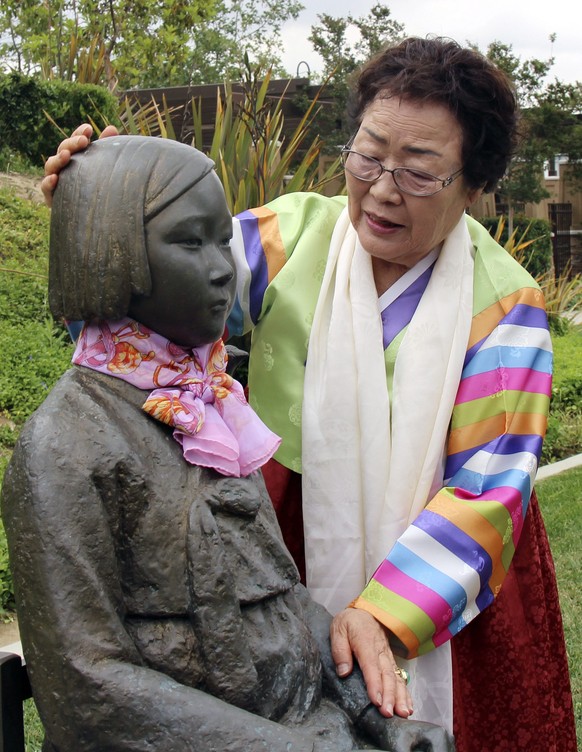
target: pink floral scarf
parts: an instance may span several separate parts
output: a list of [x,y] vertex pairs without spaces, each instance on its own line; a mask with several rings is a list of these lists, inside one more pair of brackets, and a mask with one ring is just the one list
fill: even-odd
[[173,437],[182,445],[184,457],[188,463],[213,468],[223,475],[239,477],[248,475],[260,467],[274,454],[281,440],[267,428],[247,403],[241,384],[225,372],[228,356],[222,340],[191,350],[178,346],[134,320],[126,318],[117,321],[103,321],[96,324],[86,324],[81,332],[73,358],[74,363],[123,380],[140,389],[153,390],[143,405],[145,412],[164,423],[174,427]]

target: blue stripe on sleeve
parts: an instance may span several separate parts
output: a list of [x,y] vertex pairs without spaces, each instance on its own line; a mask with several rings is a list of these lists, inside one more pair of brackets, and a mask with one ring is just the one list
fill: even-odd
[[459,487],[478,496],[489,490],[502,487],[508,487],[516,489],[520,494],[522,498],[522,511],[524,515],[531,495],[531,478],[525,471],[512,469],[497,474],[485,475],[468,470],[464,468],[458,472],[454,479],[454,486]]
[[241,230],[243,238],[246,258],[251,274],[251,279],[249,297],[249,313],[254,324],[258,321],[262,306],[264,294],[268,284],[268,267],[260,236],[258,219],[250,212],[243,212],[239,217]]
[[479,576],[482,589],[490,579],[492,571],[492,561],[488,552],[483,548],[469,535],[442,516],[429,510],[425,509],[413,523],[417,527],[421,529],[450,551],[476,572]]
[[514,306],[499,323],[500,326],[507,325],[513,325],[524,326],[530,328],[535,328],[548,329],[548,322],[546,313],[544,309],[522,303]]
[[499,367],[510,368],[529,368],[542,373],[552,374],[552,353],[536,347],[525,347],[497,346],[496,347],[486,348],[476,354],[463,370],[462,379],[494,370]]
[[491,441],[483,444],[449,456],[447,459],[445,471],[445,478],[455,482],[451,484],[448,480],[446,485],[452,485],[459,486],[454,477],[468,460],[480,450],[485,449],[491,453],[500,455],[515,454],[522,452],[528,452],[540,458],[543,440],[541,436],[536,434],[524,435],[504,434]]
[[397,541],[391,551],[387,560],[405,574],[436,593],[448,603],[454,615],[458,615],[465,609],[467,601],[466,592],[460,584],[447,575],[433,567],[414,553],[404,545]]

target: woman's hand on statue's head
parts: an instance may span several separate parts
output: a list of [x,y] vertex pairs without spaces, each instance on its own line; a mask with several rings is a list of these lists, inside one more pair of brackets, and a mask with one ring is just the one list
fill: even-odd
[[[56,154],[48,158],[45,164],[44,169],[45,176],[41,183],[41,189],[43,193],[45,202],[49,208],[52,204],[53,194],[58,182],[58,175],[63,168],[69,163],[72,154],[83,150],[89,145],[93,131],[92,125],[87,124],[82,124],[67,138],[60,143]],[[118,135],[118,129],[114,126],[109,124],[101,133],[99,138]]]
[[395,714],[406,719],[413,711],[412,699],[404,682],[394,671],[397,666],[389,643],[387,630],[369,613],[360,609],[347,608],[337,614],[333,619],[330,630],[332,656],[339,676],[347,676],[353,670],[353,657],[355,657],[363,674],[370,700],[378,709],[382,715],[389,718]]

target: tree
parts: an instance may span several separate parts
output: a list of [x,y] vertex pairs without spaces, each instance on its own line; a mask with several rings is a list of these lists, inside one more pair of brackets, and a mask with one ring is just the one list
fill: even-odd
[[512,46],[497,41],[488,46],[487,57],[507,73],[514,83],[522,114],[521,135],[519,148],[497,190],[508,204],[509,234],[512,232],[514,206],[516,202],[536,203],[549,196],[542,183],[544,164],[557,155],[567,155],[573,166],[572,174],[575,178],[582,179],[582,123],[579,116],[582,111],[582,84],[565,84],[557,80],[547,83],[547,77],[554,62],[553,58],[543,61],[533,59],[522,61],[513,52]]
[[[355,17],[350,14],[345,18],[335,18],[327,14],[318,15],[320,24],[312,27],[311,34],[309,38],[315,50],[323,60],[322,80],[327,80],[325,95],[335,103],[323,113],[318,120],[318,126],[327,152],[336,150],[338,145],[346,143],[351,135],[345,115],[347,107],[350,77],[358,67],[386,44],[395,42],[404,35],[404,26],[391,18],[391,12],[387,6],[378,3],[372,7],[367,16]],[[357,41],[351,41],[355,30]]]
[[271,57],[276,64],[279,58],[276,53],[282,24],[290,18],[295,18],[303,6],[296,0],[134,0],[130,3],[125,0],[0,0],[0,61],[3,67],[27,74],[38,74],[46,78],[78,79],[81,59],[91,51],[101,56],[104,64],[99,68],[105,82],[112,86],[114,79],[122,89],[220,81],[235,72],[245,50],[257,62]]
[[193,32],[186,82],[194,84],[220,82],[224,80],[240,80],[244,75],[244,54],[256,68],[268,68],[276,75],[288,77],[281,64],[281,29],[284,22],[297,17],[304,6],[297,0],[264,0],[260,2],[253,0],[218,0],[214,16],[206,23],[197,26]]
[[97,40],[105,49],[108,62],[114,61],[115,70],[123,88],[139,84],[147,71],[158,70],[157,75],[171,81],[177,71],[181,70],[188,53],[188,44],[193,28],[213,14],[215,0],[133,0],[131,4],[123,0],[4,0],[0,5],[0,31],[2,38],[0,53],[4,66],[25,74],[39,73],[46,78],[76,78],[76,73],[70,66],[70,50],[87,49]]

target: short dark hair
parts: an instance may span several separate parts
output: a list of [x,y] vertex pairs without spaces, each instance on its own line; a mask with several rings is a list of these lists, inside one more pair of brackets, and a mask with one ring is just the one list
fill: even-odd
[[458,121],[463,133],[462,156],[464,180],[470,188],[484,187],[485,192],[493,191],[506,169],[516,146],[518,113],[515,91],[510,79],[487,58],[475,50],[462,47],[453,40],[438,37],[428,38],[411,37],[386,48],[369,60],[358,73],[352,92],[348,113],[355,131],[359,127],[366,109],[377,96],[396,96],[418,102],[435,102],[444,105]]
[[49,303],[53,315],[70,320],[87,320],[118,319],[126,315],[133,295],[148,295],[151,291],[151,281],[146,247],[145,228],[148,221],[213,170],[214,162],[194,148],[168,139],[138,136],[108,137],[93,143],[84,151],[73,156],[70,164],[62,172],[55,192],[51,217],[49,264]]

